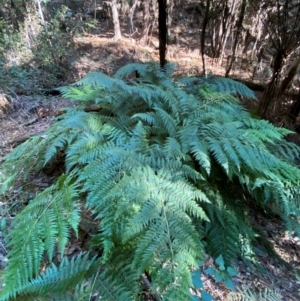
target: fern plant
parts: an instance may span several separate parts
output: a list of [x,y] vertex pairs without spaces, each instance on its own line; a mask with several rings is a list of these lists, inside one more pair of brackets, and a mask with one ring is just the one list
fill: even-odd
[[232,292],[228,294],[227,298],[228,297],[230,301],[279,301],[283,300],[282,296],[278,291],[265,288],[264,290],[260,291],[257,293],[252,290],[248,289],[235,293]]
[[[220,77],[172,79],[173,67],[168,65],[162,70],[154,64],[130,64],[120,69],[113,77],[97,72],[91,73],[76,83],[60,89],[64,96],[86,105],[98,104],[98,112],[86,112],[81,106],[69,110],[57,119],[45,134],[31,138],[8,155],[1,167],[1,194],[11,189],[16,178],[23,175],[24,182],[30,172],[41,171],[63,154],[66,172],[59,176],[54,184],[42,192],[17,216],[9,238],[9,264],[6,271],[5,286],[0,296],[0,300],[89,300],[91,294],[98,300],[142,300],[145,290],[159,300],[188,300],[196,297],[191,295],[190,288],[194,286],[191,270],[200,268],[199,263],[206,252],[216,259],[221,255],[227,268],[247,248],[251,247],[255,234],[247,215],[247,209],[253,201],[263,210],[268,210],[268,202],[275,203],[289,230],[299,232],[297,217],[300,213],[299,194],[300,170],[293,164],[300,154],[299,147],[283,139],[291,131],[275,127],[265,121],[252,118],[235,96],[255,98],[253,92],[240,83]],[[62,257],[70,238],[78,234],[83,212],[89,212],[98,225],[98,231],[91,239],[91,248],[75,257],[56,262],[54,254],[59,252]],[[132,75],[138,73],[137,79]]]

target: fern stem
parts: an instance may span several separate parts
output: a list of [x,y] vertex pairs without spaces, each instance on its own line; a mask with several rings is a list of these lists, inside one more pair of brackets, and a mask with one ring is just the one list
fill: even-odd
[[[149,291],[152,291],[152,286],[148,279],[147,278],[143,273],[141,276],[141,278],[144,284]],[[160,296],[156,293],[154,293],[152,297],[153,297],[155,301],[161,301],[161,300]]]

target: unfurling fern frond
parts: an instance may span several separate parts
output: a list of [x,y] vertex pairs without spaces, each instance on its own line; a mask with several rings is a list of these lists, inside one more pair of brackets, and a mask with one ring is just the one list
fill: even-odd
[[[206,252],[214,258],[224,258],[225,265],[229,266],[245,248],[245,240],[249,250],[255,234],[247,215],[250,199],[266,212],[274,203],[288,230],[298,231],[300,170],[294,163],[299,156],[299,147],[284,140],[287,130],[277,128],[265,121],[253,119],[233,95],[255,98],[253,92],[241,84],[220,77],[196,78],[174,81],[169,74],[172,67],[162,70],[155,64],[132,64],[122,68],[112,77],[97,72],[91,73],[75,84],[60,89],[65,97],[84,103],[96,103],[98,112],[86,112],[80,108],[69,110],[57,119],[44,135],[32,138],[15,149],[6,158],[0,169],[1,193],[11,189],[15,180],[51,165],[59,155],[65,162],[65,174],[61,175],[54,184],[39,194],[17,217],[10,238],[9,264],[5,276],[5,287],[0,295],[0,301],[15,300],[26,295],[48,297],[52,300],[74,300],[85,299],[89,293],[105,301],[140,300],[145,293],[166,300],[187,300],[191,298],[190,288],[194,286],[190,270],[199,269],[199,262]],[[63,258],[66,245],[79,230],[82,211],[90,213],[90,217],[99,227],[90,242],[93,250],[89,253],[54,264],[54,254],[58,251]],[[94,250],[98,257],[89,259]],[[79,286],[85,278],[86,287]],[[57,294],[49,296],[50,290]],[[69,290],[73,284],[75,291]]]

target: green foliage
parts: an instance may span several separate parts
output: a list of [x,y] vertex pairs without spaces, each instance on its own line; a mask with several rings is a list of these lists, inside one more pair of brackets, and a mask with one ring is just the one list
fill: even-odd
[[70,57],[74,48],[73,35],[70,31],[62,31],[60,27],[60,22],[61,14],[65,12],[64,7],[57,11],[51,22],[42,22],[42,25],[39,24],[37,30],[38,34],[31,40],[31,49],[35,66],[39,67],[40,83],[41,86],[52,87],[57,83],[57,79],[66,78],[70,67]]
[[[18,4],[22,12],[22,17],[17,20],[13,18],[0,19],[0,86],[6,87],[16,93],[21,91],[22,93],[35,92],[41,88],[48,88],[58,84],[62,79],[66,79],[69,75],[71,58],[74,47],[73,39],[74,35],[74,27],[80,27],[80,22],[73,22],[73,27],[63,31],[61,29],[62,16],[66,11],[66,7],[58,8],[55,15],[51,20],[46,18],[43,20],[37,10],[34,2],[30,1],[26,4],[26,9],[22,6],[26,3]],[[18,24],[17,29],[14,25]]]
[[220,282],[224,282],[225,285],[229,288],[235,291],[235,287],[231,279],[231,277],[236,276],[237,272],[234,268],[230,267],[225,268],[225,263],[222,255],[220,255],[215,261],[218,267],[217,269],[210,267],[205,270],[205,272],[209,275],[214,277],[216,283]]
[[[247,208],[255,201],[262,210],[269,211],[268,203],[273,201],[289,230],[300,230],[296,218],[299,214],[299,186],[300,172],[293,162],[300,153],[298,147],[284,140],[289,131],[275,127],[265,121],[253,119],[233,95],[253,97],[253,93],[244,86],[229,79],[217,78],[185,79],[175,82],[171,79],[172,65],[162,70],[155,64],[132,64],[121,68],[112,78],[98,72],[91,73],[77,83],[60,89],[65,97],[90,105],[98,104],[99,112],[86,112],[78,107],[59,117],[44,135],[31,138],[8,155],[0,170],[1,194],[12,188],[15,179],[22,176],[25,181],[31,171],[41,171],[63,155],[65,162],[65,174],[61,175],[53,185],[41,193],[17,216],[10,239],[9,265],[6,272],[5,285],[0,300],[14,300],[28,294],[44,296],[53,291],[59,294],[56,300],[72,300],[71,279],[75,288],[85,277],[91,291],[102,300],[140,300],[144,291],[167,300],[188,300],[194,298],[190,292],[190,287],[201,288],[201,283],[195,281],[195,271],[199,271],[199,262],[207,252],[215,259],[219,269],[213,273],[220,280],[230,282],[233,271],[230,267],[239,254],[251,254],[251,243],[255,236],[247,215]],[[59,252],[62,256],[69,239],[79,231],[83,207],[99,224],[98,232],[92,237],[91,245],[99,256],[91,260],[88,254],[54,265],[54,253]],[[78,286],[74,291],[84,299],[88,289]],[[202,291],[204,299],[209,300],[212,296]],[[151,284],[148,288],[143,279]],[[135,70],[140,75],[135,78]]]
[[[62,33],[68,33],[71,37],[78,36],[84,34],[91,33],[92,30],[96,28],[96,20],[83,13],[78,12],[74,14],[67,6],[51,3],[48,2],[48,9],[56,14],[51,18],[51,22],[55,28],[59,28]],[[57,9],[56,6],[60,6]]]
[[229,293],[228,297],[230,301],[266,301],[264,300],[273,301],[280,301],[283,299],[281,295],[278,291],[267,288],[263,290],[258,292],[249,289],[235,293]]
[[7,87],[12,90],[15,91],[20,89],[24,90],[28,89],[29,82],[33,72],[25,68],[20,67],[20,65],[23,61],[27,55],[26,47],[24,41],[24,39],[21,33],[14,30],[12,25],[6,20],[0,18],[0,85],[1,89],[7,89]]

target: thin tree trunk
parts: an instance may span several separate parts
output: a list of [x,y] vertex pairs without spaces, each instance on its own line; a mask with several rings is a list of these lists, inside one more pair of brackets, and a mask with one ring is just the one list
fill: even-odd
[[210,4],[210,0],[206,0],[206,8],[204,17],[203,21],[201,37],[200,44],[201,56],[202,58],[203,72],[204,76],[206,74],[205,59],[205,40],[206,28],[208,24],[209,18]]
[[174,0],[167,0],[167,34],[168,40],[170,40],[171,34],[170,30],[172,22],[172,14],[174,6]]
[[219,22],[219,20],[216,20],[214,17],[212,21],[212,25],[211,42],[211,55],[214,59],[216,57],[216,53],[217,41],[218,37],[217,36],[217,28],[220,27]]
[[42,20],[42,25],[45,27],[46,26],[43,13],[41,5],[40,0],[37,0],[38,10],[40,16],[41,22]]
[[213,25],[212,44],[212,56],[215,58],[219,58],[221,53],[222,43],[227,26],[228,20],[229,15],[228,0],[222,0],[220,4],[221,7],[222,5],[222,12],[221,16],[216,16],[216,18],[213,18]]
[[222,40],[222,49],[221,56],[219,61],[219,65],[222,65],[223,57],[224,59],[225,49],[227,42],[232,26],[234,19],[234,14],[236,3],[236,2],[237,1],[233,0],[229,14],[230,18],[229,24],[227,24],[227,27],[224,33],[224,38]]
[[131,36],[136,32],[133,22],[133,18],[136,7],[138,3],[138,0],[135,0],[132,6],[129,11],[129,15],[130,27],[130,36]]
[[[39,0],[37,0],[38,10],[39,15],[41,20],[42,25],[44,28],[47,35],[48,36],[49,36],[48,32],[47,23],[45,22],[44,15],[42,10],[41,1]],[[51,45],[52,47],[51,39],[48,39],[50,47]]]
[[251,60],[256,59],[257,61],[253,69],[252,76],[252,81],[254,81],[255,76],[258,69],[262,69],[262,61],[265,49],[264,40],[266,40],[267,34],[266,29],[263,22],[261,17],[262,11],[263,2],[262,2],[259,7],[258,11],[256,12],[256,16],[255,27],[253,32],[257,32],[253,47],[251,53]]
[[143,3],[143,31],[141,39],[142,44],[147,44],[149,28],[150,28],[150,0],[144,0]]
[[255,33],[256,31],[258,32],[256,36],[256,39],[253,48],[252,47],[251,58],[255,57],[254,56],[254,53],[258,51],[256,50],[261,50],[256,48],[261,48],[256,46],[260,43],[261,45],[261,41],[263,32],[263,22],[262,22],[260,17],[261,11],[261,6],[257,15],[257,19],[255,27]]
[[231,70],[233,63],[235,59],[238,43],[238,39],[240,35],[244,18],[245,14],[246,4],[247,6],[247,0],[242,0],[241,8],[240,13],[236,26],[236,33],[234,42],[233,47],[233,52],[231,57],[230,62],[225,74],[225,77],[229,77],[228,76]]
[[120,40],[122,36],[121,35],[121,31],[119,21],[119,16],[117,8],[117,2],[116,0],[112,0],[111,5],[112,14],[114,27],[114,40],[118,41],[119,40]]
[[167,5],[166,0],[158,0],[159,7],[159,14],[158,18],[159,24],[159,49],[160,61],[160,65],[163,69],[166,63],[166,54],[167,34],[167,10],[166,12]]

